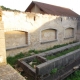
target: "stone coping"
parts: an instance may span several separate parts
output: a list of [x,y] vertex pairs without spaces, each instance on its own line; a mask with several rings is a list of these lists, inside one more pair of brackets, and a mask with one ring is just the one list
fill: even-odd
[[0,80],[27,80],[23,77],[14,69],[8,64],[7,65],[1,66],[0,67]]

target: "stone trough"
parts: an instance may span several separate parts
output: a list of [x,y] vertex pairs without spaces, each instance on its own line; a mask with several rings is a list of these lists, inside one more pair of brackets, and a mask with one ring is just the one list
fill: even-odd
[[[75,71],[74,67],[77,66],[78,66],[79,69],[79,67],[80,61],[79,63],[80,57],[80,49],[78,49],[69,53],[56,58],[51,60],[47,60],[45,57],[45,56],[52,55],[56,54],[62,51],[67,50],[72,47],[79,45],[80,45],[80,42],[75,43],[71,44],[70,44],[66,46],[52,50],[42,53],[28,57],[23,58],[18,60],[18,64],[23,70],[26,74],[27,76],[27,74],[33,77],[34,79],[35,80],[61,80],[63,79],[70,74]],[[35,65],[32,65],[33,64]]]

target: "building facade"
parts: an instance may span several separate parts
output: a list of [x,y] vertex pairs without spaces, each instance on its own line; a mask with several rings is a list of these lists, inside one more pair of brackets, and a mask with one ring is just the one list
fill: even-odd
[[13,56],[17,54],[18,53],[23,52],[27,52],[29,50],[33,50],[33,49],[37,50],[41,50],[49,48],[54,46],[55,45],[63,44],[71,42],[76,40],[77,38],[77,19],[74,17],[58,16],[56,16],[48,14],[32,13],[27,12],[27,13],[16,12],[4,11],[3,12],[2,19],[4,24],[5,38],[7,54],[7,56]]
[[[0,29],[2,26],[1,35],[1,40],[4,39],[3,41],[4,45],[2,47],[2,42],[0,40],[1,44],[1,50],[2,50],[1,52],[5,52],[3,53],[5,54],[1,53],[0,57],[4,56],[4,57],[3,61],[6,62],[6,56],[14,56],[19,53],[22,52],[26,52],[30,50],[43,50],[54,46],[55,45],[59,45],[67,43],[78,40],[80,39],[79,36],[79,23],[78,25],[76,24],[80,22],[77,19],[77,18],[79,15],[69,9],[64,8],[60,7],[54,6],[51,5],[38,2],[32,2],[29,6],[25,11],[24,13],[22,12],[5,11],[0,12],[1,12],[0,21]],[[3,49],[2,48],[4,48],[4,51]],[[5,33],[5,37],[4,35]],[[5,50],[6,48],[6,52]]]

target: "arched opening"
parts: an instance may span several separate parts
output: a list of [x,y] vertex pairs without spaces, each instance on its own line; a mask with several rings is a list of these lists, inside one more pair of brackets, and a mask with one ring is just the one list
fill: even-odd
[[57,30],[55,29],[46,29],[42,31],[41,32],[41,42],[49,42],[53,41],[57,39]]
[[65,38],[70,38],[74,37],[74,28],[69,28],[65,29]]
[[6,49],[10,49],[19,47],[24,46],[28,44],[28,32],[20,31],[7,31],[9,32],[5,32],[5,39],[6,45]]

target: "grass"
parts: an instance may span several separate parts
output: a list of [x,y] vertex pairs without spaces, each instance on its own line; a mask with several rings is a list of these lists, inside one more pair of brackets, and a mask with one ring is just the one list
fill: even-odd
[[54,74],[57,73],[58,69],[56,68],[55,68],[51,70],[50,74]]
[[62,51],[54,55],[51,55],[44,57],[48,60],[50,60],[61,56],[73,51],[79,49],[80,47],[80,45],[73,47],[67,50]]
[[76,71],[68,77],[64,80],[80,80],[80,70],[78,70]]
[[36,58],[32,61],[37,63],[35,64],[38,65],[41,63],[37,58],[36,60]]
[[[78,70],[76,71],[70,75],[65,79],[63,80],[80,80],[80,70]],[[53,68],[55,69],[52,69],[50,74],[52,75],[56,73],[57,73],[58,69],[57,68]],[[63,68],[63,67],[62,66],[62,68]]]
[[32,53],[32,52],[36,54],[48,51],[54,49],[59,48],[65,46],[69,44],[76,43],[78,41],[74,41],[69,43],[58,45],[56,45],[52,47],[48,48],[44,50],[34,50],[36,49],[32,50],[29,50],[28,53]]
[[[41,60],[40,62],[36,57],[34,60],[33,58],[32,64],[30,66],[34,68],[38,65],[41,64]],[[29,64],[29,63],[28,62],[28,64]]]
[[7,61],[11,66],[15,66],[13,65],[16,64],[16,61],[21,58],[25,57],[26,56],[22,53],[19,54],[14,57],[9,57],[8,56]]
[[48,51],[54,49],[65,46],[69,44],[76,43],[76,41],[73,41],[75,42],[71,42],[66,44],[58,45],[56,45],[50,48],[48,48],[44,50],[37,50],[33,49],[35,50],[30,50],[26,53],[22,53],[22,52],[17,55],[13,57],[7,57],[7,62],[12,66],[14,66],[16,63],[18,59],[25,57],[31,56],[31,53],[37,54]]
[[[43,50],[38,50],[40,51],[33,49],[35,50],[31,50],[27,52],[29,53],[20,53],[17,55],[13,57],[9,57],[7,58],[7,62],[12,66],[14,67],[15,63],[16,65],[17,60],[24,57],[31,56],[31,54],[32,52],[36,54],[47,51],[61,47],[65,46],[69,44],[75,43],[76,42],[72,42],[70,43],[61,45],[57,45],[51,48],[50,48]],[[67,78],[64,80],[80,80],[80,70],[78,70],[76,71]],[[52,69],[51,74],[55,74],[57,71],[56,67],[55,69]],[[58,56],[61,54],[57,55]],[[62,54],[64,54],[63,52]],[[35,59],[34,61],[36,61]],[[55,59],[55,56],[54,57]],[[31,78],[31,80],[32,80],[32,79]]]

